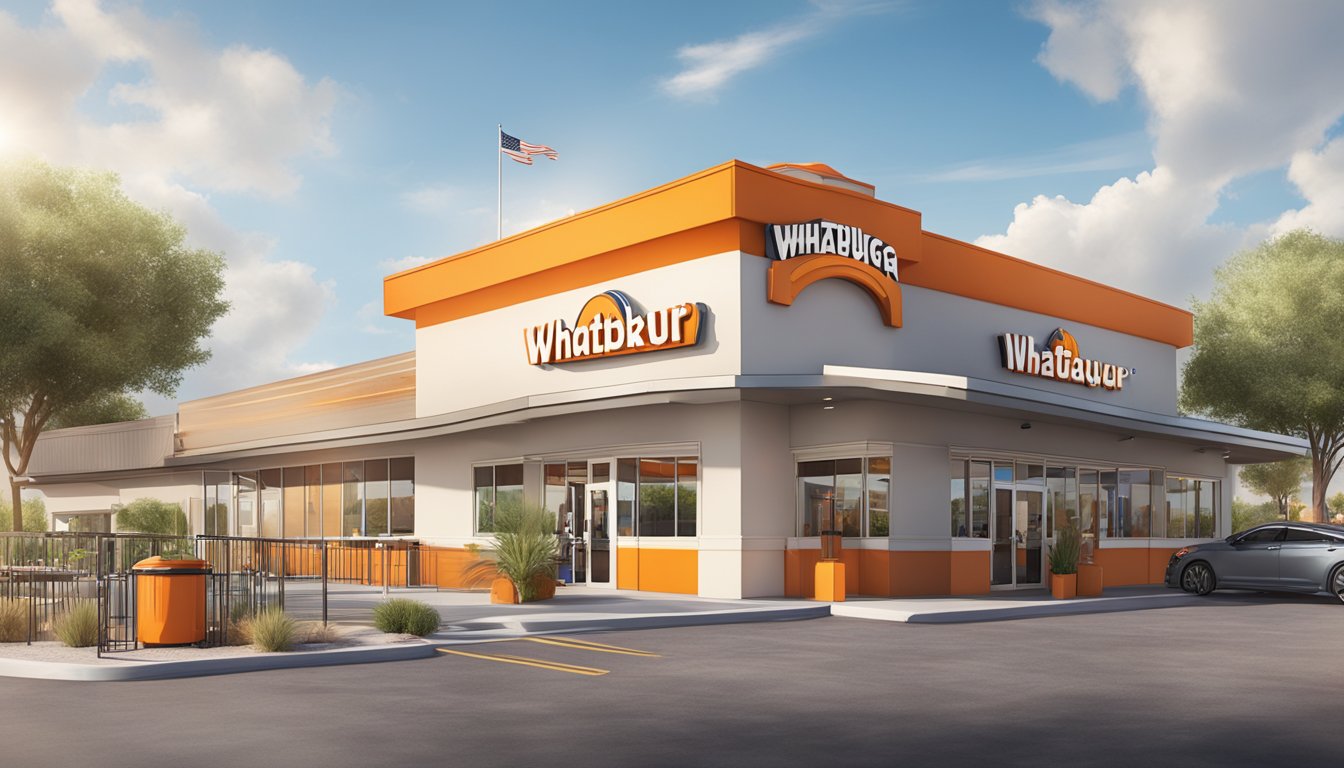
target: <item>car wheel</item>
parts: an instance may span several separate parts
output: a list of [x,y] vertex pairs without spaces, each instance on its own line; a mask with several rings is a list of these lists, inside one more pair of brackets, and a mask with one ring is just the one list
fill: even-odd
[[1344,602],[1344,564],[1336,568],[1332,574],[1330,580],[1330,591],[1342,602]]
[[1214,590],[1216,582],[1212,568],[1205,562],[1196,562],[1191,564],[1183,571],[1181,579],[1181,587],[1185,592],[1200,595],[1206,595]]

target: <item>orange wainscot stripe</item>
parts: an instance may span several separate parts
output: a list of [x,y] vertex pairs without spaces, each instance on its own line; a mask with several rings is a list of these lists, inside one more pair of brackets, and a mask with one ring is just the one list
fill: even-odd
[[617,588],[627,590],[639,590],[639,560],[640,550],[636,547],[618,547],[617,552]]
[[820,218],[843,222],[876,234],[895,247],[901,262],[901,282],[1118,331],[1184,348],[1193,342],[1193,319],[1189,312],[1094,282],[922,230],[920,213],[851,191],[786,176],[735,160],[656,188],[452,257],[384,278],[385,314],[414,320],[421,328],[657,268],[732,250],[764,255],[764,224],[800,222]]
[[638,579],[638,590],[647,591],[686,594],[698,594],[698,550],[681,550],[641,548],[639,552]]

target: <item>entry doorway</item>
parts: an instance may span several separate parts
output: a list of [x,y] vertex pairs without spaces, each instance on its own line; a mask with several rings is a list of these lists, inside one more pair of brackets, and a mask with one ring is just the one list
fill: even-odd
[[1044,578],[1045,486],[1044,466],[1033,464],[995,461],[992,523],[991,586],[997,588],[1041,587]]

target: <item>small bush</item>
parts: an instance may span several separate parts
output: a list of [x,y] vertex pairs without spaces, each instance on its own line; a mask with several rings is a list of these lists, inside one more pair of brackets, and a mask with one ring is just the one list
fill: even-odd
[[323,623],[319,621],[306,621],[299,624],[296,635],[296,642],[300,644],[327,644],[336,642],[341,634],[334,625]]
[[22,642],[27,640],[29,616],[29,607],[26,600],[18,599],[0,598],[0,642]]
[[99,636],[98,627],[98,613],[96,601],[86,599],[76,601],[72,606],[53,621],[52,628],[58,639],[68,647],[88,647],[97,645]]
[[388,633],[410,634],[418,636],[424,636],[436,631],[442,619],[435,609],[423,602],[398,598],[377,605],[374,609],[374,623],[379,630]]
[[250,622],[252,644],[258,651],[273,652],[289,651],[293,648],[298,630],[298,623],[279,608],[268,608],[255,615]]

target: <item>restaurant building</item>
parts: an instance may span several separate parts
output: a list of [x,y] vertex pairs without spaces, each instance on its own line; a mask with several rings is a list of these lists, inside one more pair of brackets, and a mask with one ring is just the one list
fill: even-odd
[[[1184,310],[926,231],[919,212],[876,199],[874,188],[819,164],[753,165],[732,161],[595,209],[385,278],[385,312],[415,324],[415,351],[181,404],[175,416],[56,431],[42,437],[31,471],[59,529],[111,527],[115,507],[145,495],[181,504],[193,532],[272,537],[410,536],[453,562],[465,562],[476,545],[488,547],[497,509],[520,503],[545,505],[568,537],[566,574],[581,584],[715,597],[810,596],[822,529],[841,531],[848,593],[864,595],[947,595],[1041,586],[1055,531],[1077,525],[1108,586],[1159,583],[1168,557],[1180,545],[1230,534],[1231,465],[1275,460],[1305,451],[1299,440],[1182,416],[1177,409],[1177,352],[1192,343],[1192,316]],[[458,586],[453,568],[440,568],[440,586]]]

